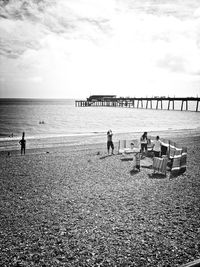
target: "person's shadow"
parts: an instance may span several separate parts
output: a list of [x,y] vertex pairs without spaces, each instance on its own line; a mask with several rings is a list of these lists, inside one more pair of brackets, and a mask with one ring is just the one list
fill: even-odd
[[105,159],[105,158],[113,156],[115,154],[111,155],[113,154],[109,155],[111,154],[107,155],[106,155],[99,158],[100,159]]
[[152,179],[164,179],[168,176],[166,174],[158,173],[151,173],[153,174],[148,174],[149,178]]
[[130,171],[130,175],[133,176],[140,172],[140,170],[138,169],[134,169]]
[[126,158],[121,158],[121,161],[133,161],[133,157],[124,157]]

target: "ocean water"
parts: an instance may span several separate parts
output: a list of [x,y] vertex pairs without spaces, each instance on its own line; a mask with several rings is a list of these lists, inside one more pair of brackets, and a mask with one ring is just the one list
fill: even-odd
[[[187,131],[192,130],[200,130],[200,112],[158,110],[152,109],[140,109],[113,107],[75,107],[75,100],[50,100],[28,99],[0,99],[0,150],[19,149],[19,140],[24,131],[26,135],[27,147],[31,148],[38,147],[45,147],[63,145],[70,145],[103,142],[106,140],[106,133],[108,129],[112,129],[114,136],[122,137],[128,133],[133,136],[139,135],[143,132],[178,131],[183,130]],[[181,107],[175,106],[177,109]],[[193,106],[190,110],[194,110]]]

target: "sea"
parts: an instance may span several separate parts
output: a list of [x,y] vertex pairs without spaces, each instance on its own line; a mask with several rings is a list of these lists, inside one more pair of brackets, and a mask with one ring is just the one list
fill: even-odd
[[72,146],[88,144],[101,143],[106,142],[106,132],[112,128],[114,141],[125,138],[138,138],[144,131],[156,135],[164,135],[175,132],[181,134],[186,132],[189,134],[200,132],[200,112],[195,112],[195,104],[189,106],[189,111],[180,111],[180,103],[175,103],[175,110],[167,110],[167,102],[162,109],[157,109],[109,107],[75,107],[75,99],[0,99],[0,151],[19,150],[19,141],[24,131],[27,144],[27,149],[56,147],[65,146]]

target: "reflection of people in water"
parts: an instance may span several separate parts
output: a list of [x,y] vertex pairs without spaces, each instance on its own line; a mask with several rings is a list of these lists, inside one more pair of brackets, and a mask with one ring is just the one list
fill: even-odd
[[22,138],[19,142],[19,143],[21,146],[21,155],[24,153],[25,156],[26,141],[24,138],[25,136],[25,132],[22,133]]

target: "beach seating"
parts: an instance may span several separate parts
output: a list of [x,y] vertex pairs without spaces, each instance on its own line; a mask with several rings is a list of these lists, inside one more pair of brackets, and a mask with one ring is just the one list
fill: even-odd
[[186,170],[187,153],[187,148],[185,147],[184,146],[181,150],[179,149],[175,149],[174,158],[173,156],[172,163],[171,174],[175,176],[176,175],[178,175],[184,173]]
[[179,173],[184,173],[186,171],[187,157],[187,147],[183,147],[182,150],[181,158],[180,163],[180,169]]
[[118,154],[125,154],[132,153],[136,153],[140,152],[140,143],[139,141],[135,139],[136,140],[119,140],[118,145]]
[[175,154],[179,151],[181,151],[181,147],[179,150],[177,144],[174,142],[170,140],[169,141],[169,157],[170,159],[174,158]]
[[[150,169],[151,165],[155,173],[156,172],[166,175],[167,170],[170,171],[172,176],[179,175],[186,171],[187,155],[187,148],[181,146],[175,142],[167,139],[161,138],[162,145],[161,148],[161,157],[153,157],[152,154],[153,142],[155,139],[155,137],[150,136],[148,142],[148,149],[146,155],[147,158],[154,162],[148,166]],[[132,140],[119,140],[118,147],[118,154],[124,154],[122,155],[133,153],[133,168],[140,170],[140,165],[142,166],[140,162],[141,158],[141,149],[139,140],[134,139]]]
[[[186,147],[182,147],[175,142],[170,140],[163,139],[162,142],[166,149],[166,152],[164,157],[163,155],[161,159],[157,158],[154,158],[153,167],[153,169],[158,171],[162,173],[166,173],[167,164],[168,166],[172,176],[179,175],[185,172],[186,171],[187,153],[187,149]],[[161,153],[162,155],[164,154],[162,153]]]
[[160,139],[162,143],[161,148],[161,156],[165,155],[169,155],[169,140],[167,139],[162,138]]
[[153,162],[153,158],[151,157],[147,157],[149,156],[146,157],[141,159],[140,165],[143,169],[144,168],[152,169]]
[[165,175],[166,175],[167,169],[168,158],[167,157],[157,158],[159,157],[154,157],[153,160],[153,164],[154,174],[156,171]]

